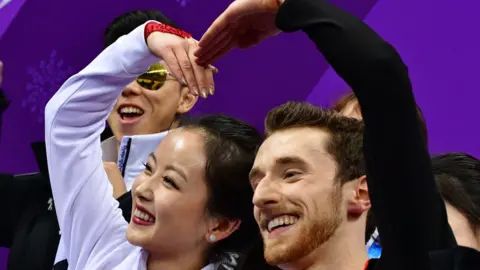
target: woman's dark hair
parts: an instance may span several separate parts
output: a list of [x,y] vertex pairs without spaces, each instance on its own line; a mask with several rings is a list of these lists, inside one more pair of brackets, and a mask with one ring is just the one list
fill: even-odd
[[448,153],[432,157],[432,168],[436,181],[438,190],[445,201],[451,205],[467,217],[472,226],[480,226],[480,160],[468,154],[462,153]]
[[[442,198],[465,216],[473,227],[480,226],[480,160],[468,154],[462,153],[447,153],[445,154],[437,155],[432,158],[432,169],[435,179],[437,188]],[[367,225],[366,242],[368,239],[375,228],[373,217],[367,217]]]
[[[253,191],[249,183],[248,176],[253,164],[257,150],[263,141],[263,135],[253,127],[242,121],[221,114],[217,114],[190,119],[184,122],[183,129],[197,129],[205,134],[205,148],[207,159],[205,171],[207,184],[209,192],[209,198],[207,204],[207,209],[210,214],[241,221],[240,227],[227,238],[220,241],[213,247],[213,254],[221,254],[227,251],[249,254],[251,262],[253,257],[262,258],[255,261],[266,264],[263,259],[263,245],[258,226],[254,218],[252,201]],[[252,255],[252,249],[254,245],[262,247],[260,251]]]
[[147,21],[154,20],[174,27],[179,28],[175,23],[160,12],[155,10],[136,10],[128,12],[117,17],[108,25],[104,32],[104,40],[105,48],[109,46],[115,42],[120,37],[129,33],[139,26],[147,22]]

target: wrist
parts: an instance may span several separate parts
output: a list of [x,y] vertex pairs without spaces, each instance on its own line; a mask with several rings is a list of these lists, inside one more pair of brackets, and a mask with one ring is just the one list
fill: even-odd
[[189,33],[184,31],[168,25],[162,23],[156,22],[149,22],[145,27],[144,34],[145,42],[152,33],[157,32],[172,34],[183,38],[190,38],[193,36]]

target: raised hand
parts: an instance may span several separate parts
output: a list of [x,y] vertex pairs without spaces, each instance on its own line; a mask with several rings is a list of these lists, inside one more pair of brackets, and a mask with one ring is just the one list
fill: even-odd
[[235,47],[243,48],[247,48],[257,44],[269,37],[276,35],[281,32],[275,27],[275,18],[279,8],[284,0],[236,0],[216,19],[203,36],[199,43],[199,49],[194,53],[198,58],[197,62],[202,65],[209,64],[226,54]]
[[113,196],[116,200],[117,199],[125,193],[127,192],[126,185],[123,178],[121,173],[116,163],[112,162],[104,162],[104,168],[107,174],[108,178],[110,182],[113,187]]
[[160,32],[152,32],[147,39],[147,44],[151,52],[164,60],[173,76],[177,78],[182,84],[187,85],[192,92],[197,95],[201,94],[202,97],[206,98],[208,94],[212,95],[214,92],[214,87],[213,74],[217,72],[216,68],[206,65],[204,66],[197,64],[194,53],[198,48],[198,42],[193,39],[186,39],[172,34]]

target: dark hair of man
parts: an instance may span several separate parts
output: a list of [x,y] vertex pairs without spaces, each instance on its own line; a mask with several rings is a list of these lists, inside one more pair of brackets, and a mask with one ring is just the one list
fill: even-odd
[[466,216],[473,227],[480,226],[480,160],[470,155],[463,153],[446,153],[448,154],[437,155],[432,158],[432,169],[436,179],[437,187],[444,200]]
[[[263,141],[263,136],[253,127],[239,120],[220,114],[187,119],[182,128],[197,130],[205,135],[205,149],[207,161],[205,169],[207,186],[209,193],[206,209],[212,215],[234,220],[241,220],[240,227],[227,238],[219,242],[213,247],[212,255],[221,254],[226,251],[249,253],[252,246],[261,240],[259,229],[254,217],[252,204],[253,192],[248,180],[249,171],[253,165],[257,149]],[[257,257],[263,258],[263,252],[261,252]]]
[[104,34],[104,38],[105,48],[109,46],[115,42],[120,37],[129,33],[139,26],[147,22],[147,21],[154,20],[174,27],[179,28],[175,23],[160,12],[155,10],[135,10],[121,15],[115,18],[109,25],[105,30]]
[[[160,12],[155,10],[134,10],[121,15],[115,18],[107,27],[104,32],[104,47],[106,48],[112,44],[122,36],[126,35],[135,29],[139,26],[147,22],[147,21],[154,20],[174,27],[179,28],[175,23]],[[105,130],[101,133],[101,141],[109,138],[113,136],[113,133],[109,126],[106,126]],[[182,124],[183,118],[179,115],[175,116],[179,121],[179,126],[183,125]]]
[[325,131],[330,134],[330,139],[326,147],[327,152],[333,157],[337,164],[337,177],[342,184],[365,175],[365,165],[363,153],[363,122],[352,118],[345,117],[334,111],[320,108],[306,102],[288,102],[271,110],[267,115],[265,121],[265,130],[267,137],[275,132],[289,129],[306,127],[317,128]]
[[[306,102],[288,102],[275,108],[268,113],[265,122],[265,131],[267,136],[277,131],[294,128],[303,127],[309,127],[318,128],[328,132],[331,136],[330,141],[327,146],[328,153],[332,155],[336,162],[338,167],[337,172],[337,177],[343,184],[366,174],[365,164],[363,152],[363,122],[353,118],[346,117],[341,115],[335,110],[331,110],[323,109]],[[374,231],[376,226],[374,222],[372,211],[368,211],[367,222],[365,238],[366,243]]]
[[[346,107],[353,102],[358,102],[357,98],[353,92],[351,92],[342,96],[333,103],[332,109],[338,112],[340,112]],[[417,105],[417,111],[424,137],[428,146],[428,132],[426,122],[422,111],[420,107]]]

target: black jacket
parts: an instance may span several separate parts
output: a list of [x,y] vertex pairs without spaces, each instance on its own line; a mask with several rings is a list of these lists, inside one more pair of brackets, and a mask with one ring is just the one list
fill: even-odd
[[[35,154],[40,172],[31,174],[21,175],[0,174],[0,211],[6,215],[4,222],[0,222],[0,246],[10,248],[10,252],[7,265],[7,270],[51,270],[54,262],[60,238],[59,228],[54,206],[48,174],[45,149],[44,143],[33,143],[32,147]],[[131,193],[127,192],[118,199],[125,218],[129,221],[132,208]],[[64,262],[58,265],[55,269],[68,269]]]
[[[314,43],[335,71],[350,85],[358,99],[365,124],[364,139],[364,151],[367,173],[367,178],[373,211],[381,237],[383,249],[382,258],[369,266],[369,269],[401,270],[434,269],[462,269],[459,262],[479,255],[468,251],[464,248],[458,248],[448,222],[444,203],[437,189],[431,169],[430,158],[419,122],[412,87],[406,66],[394,48],[360,20],[323,0],[287,0],[280,9],[276,19],[277,27],[285,32],[304,31]],[[436,263],[439,258],[437,254],[443,250],[451,260],[440,263]]]
[[0,90],[0,137],[1,139],[2,129],[2,116],[3,112],[7,109],[10,103],[7,98],[3,89],[1,87]]
[[39,173],[20,175],[15,176],[7,174],[0,174],[0,201],[1,212],[6,214],[5,222],[0,222],[0,246],[10,248],[10,252],[8,260],[7,269],[12,270],[35,269],[51,269],[60,237],[59,232],[59,228],[54,207],[48,175],[44,146],[41,144],[32,144],[40,171]]

